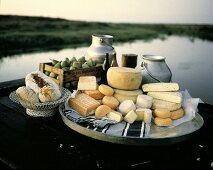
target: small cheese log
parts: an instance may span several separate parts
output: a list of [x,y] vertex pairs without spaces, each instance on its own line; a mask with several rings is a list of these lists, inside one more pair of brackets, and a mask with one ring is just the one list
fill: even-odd
[[97,108],[95,111],[95,117],[96,119],[100,119],[105,116],[110,112],[113,110],[108,106],[106,105],[102,105],[98,107]]
[[107,115],[107,118],[111,119],[109,120],[114,120],[118,122],[121,122],[123,119],[123,117],[121,113],[116,111],[111,111],[113,112],[109,112]]
[[[140,121],[144,120],[144,116],[145,112],[148,112],[149,115],[152,115],[152,110],[144,108],[139,108],[137,109],[136,110],[137,117],[136,121]],[[146,120],[147,122],[147,117]]]
[[174,120],[178,119],[183,117],[185,113],[183,109],[184,108],[181,108],[177,110],[171,112],[171,117],[170,118]]
[[103,98],[105,96],[98,90],[85,90],[84,93],[97,100],[99,100]]
[[133,111],[135,110],[132,110],[130,111],[125,115],[124,120],[129,123],[132,124],[137,118],[137,114]]
[[171,117],[171,113],[168,109],[164,109],[160,108],[159,109],[155,109],[153,112],[155,117],[164,118],[170,118]]

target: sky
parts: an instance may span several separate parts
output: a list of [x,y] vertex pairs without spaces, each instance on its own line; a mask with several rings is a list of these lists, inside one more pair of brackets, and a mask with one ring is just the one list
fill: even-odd
[[73,20],[94,21],[105,22],[114,22],[118,23],[122,22],[129,23],[185,23],[208,24],[213,24],[213,0],[0,0],[0,14],[9,14],[35,16],[56,17],[68,19]]

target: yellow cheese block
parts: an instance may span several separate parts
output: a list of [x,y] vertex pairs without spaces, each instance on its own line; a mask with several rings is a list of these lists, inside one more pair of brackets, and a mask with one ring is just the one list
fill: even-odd
[[129,68],[125,67],[110,67],[107,72],[107,80],[109,85],[114,88],[125,90],[134,90],[139,89],[140,84],[141,86],[142,79],[142,75],[140,70],[138,69]]
[[146,84],[142,85],[142,89],[144,92],[155,91],[178,91],[179,89],[179,85],[176,83],[148,83],[150,84]]
[[179,92],[149,92],[146,94],[156,99],[163,100],[176,103],[181,103],[182,101],[182,94]]

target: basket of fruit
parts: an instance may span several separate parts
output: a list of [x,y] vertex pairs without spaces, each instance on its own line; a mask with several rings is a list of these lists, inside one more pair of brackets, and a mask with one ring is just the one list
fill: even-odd
[[67,58],[61,61],[58,61],[54,59],[50,59],[51,61],[52,62],[44,63],[40,63],[39,68],[40,71],[44,73],[48,76],[50,77],[61,87],[72,89],[76,88],[78,81],[80,76],[92,76],[101,77],[101,72],[103,71],[102,66],[101,64],[97,64],[91,59],[86,60],[84,56],[80,57],[77,61],[76,57],[72,57],[71,59]]

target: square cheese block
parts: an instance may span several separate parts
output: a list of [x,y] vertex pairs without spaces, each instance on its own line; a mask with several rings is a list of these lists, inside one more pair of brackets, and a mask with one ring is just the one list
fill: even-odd
[[96,78],[95,76],[83,76],[79,77],[78,85],[77,89],[80,90],[95,90],[97,89],[97,85]]
[[82,93],[75,95],[75,98],[70,98],[68,104],[69,102],[69,106],[75,110],[83,116],[85,117],[89,115],[94,114],[95,109],[99,106],[100,106],[100,103],[93,98],[87,95],[87,94]]
[[142,85],[142,89],[144,92],[155,91],[166,91],[164,92],[169,91],[167,92],[172,91],[178,91],[179,89],[179,85],[176,83],[148,83],[150,84],[146,84]]
[[182,94],[179,92],[149,92],[146,94],[156,99],[164,100],[167,101],[177,103],[181,103],[182,101]]

